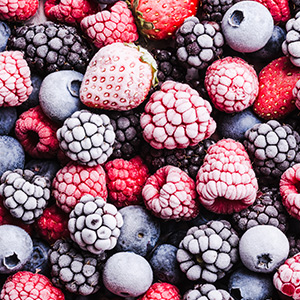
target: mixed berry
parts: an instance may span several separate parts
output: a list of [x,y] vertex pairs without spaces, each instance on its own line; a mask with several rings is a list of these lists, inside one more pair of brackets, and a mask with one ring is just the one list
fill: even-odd
[[67,0],[0,0],[0,300],[272,300],[300,299],[300,28],[300,2],[296,0]]

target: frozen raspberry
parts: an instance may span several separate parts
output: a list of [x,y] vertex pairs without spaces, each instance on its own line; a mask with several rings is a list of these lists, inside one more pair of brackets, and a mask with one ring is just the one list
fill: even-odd
[[34,16],[38,9],[39,4],[39,0],[1,0],[0,3],[0,20],[2,20],[10,22],[20,22],[25,21]]
[[64,213],[55,203],[45,209],[42,215],[35,224],[35,228],[36,228],[39,235],[50,244],[54,243],[56,240],[69,237],[68,222],[68,214]]
[[33,273],[26,271],[20,271],[8,277],[1,291],[0,299],[7,300],[25,299],[36,300],[64,300],[65,298],[63,292],[52,284],[50,280],[45,276],[41,274],[37,273]]
[[300,259],[300,252],[294,256],[286,260],[279,268],[273,277],[273,283],[276,289],[286,296],[292,297],[288,299],[300,300],[300,283],[299,279]]
[[142,194],[146,207],[157,217],[164,219],[189,220],[195,217],[199,211],[198,202],[196,202],[196,196],[195,183],[193,179],[189,177],[186,173],[177,167],[168,165],[159,169],[151,176],[147,180],[142,190]]
[[104,167],[106,174],[107,185],[109,201],[113,203],[117,208],[123,207],[128,205],[141,204],[142,202],[142,189],[148,176],[149,176],[149,172],[147,167],[139,156],[136,156],[128,161],[123,159],[115,159],[106,163]]
[[75,26],[80,24],[81,20],[85,17],[97,12],[97,6],[95,1],[89,0],[59,0],[61,1],[53,0],[47,0],[44,5],[44,9],[46,17],[50,19],[51,21],[64,23]]
[[282,197],[282,202],[286,209],[289,214],[293,217],[299,220],[300,220],[300,195],[299,191],[300,175],[300,163],[298,163],[289,168],[282,174],[279,185],[280,187],[280,193]]
[[107,191],[105,173],[101,165],[97,165],[93,167],[89,167],[80,165],[73,162],[68,163],[68,164],[58,171],[52,183],[52,193],[55,199],[57,204],[64,212],[69,213],[79,201],[82,196],[86,194],[89,194],[96,197],[97,196],[107,199]]
[[212,108],[209,102],[201,97],[196,90],[192,89],[189,85],[172,81],[165,81],[161,86],[160,90],[153,93],[145,107],[145,111],[141,116],[140,122],[143,130],[143,135],[145,139],[153,148],[160,149],[165,148],[170,149],[181,148],[185,148],[196,145],[201,141],[211,136],[214,132],[216,128],[216,123],[211,116]]
[[295,85],[292,91],[293,96],[295,99],[295,104],[299,111],[300,107],[300,80],[298,80]]
[[31,79],[31,75],[30,70],[26,61],[23,57],[23,53],[19,51],[5,51],[0,54],[0,107],[18,106],[27,100],[33,89]]
[[56,136],[56,132],[58,128],[58,125],[52,122],[43,112],[40,106],[38,106],[31,108],[20,115],[15,125],[15,133],[17,138],[23,147],[26,152],[34,158],[49,159],[53,158],[56,156],[59,146],[58,140]]
[[163,282],[157,282],[152,284],[145,294],[138,299],[139,300],[181,300],[181,296],[179,290],[176,286],[169,283]]
[[209,210],[216,213],[229,214],[240,211],[249,206],[255,201],[258,189],[258,183],[248,155],[243,145],[239,142],[229,139],[221,139],[215,145],[210,146],[204,159],[204,163],[200,168],[197,175],[196,189],[199,195],[199,199],[202,205]]
[[254,68],[241,58],[237,57],[225,57],[225,58],[214,61],[208,68],[205,75],[205,87],[215,107],[219,110],[228,113],[239,112],[251,106],[257,97],[259,89],[258,77]]
[[126,42],[124,43],[134,42],[139,38],[138,34],[137,29],[134,18],[131,11],[128,7],[125,1],[117,1],[114,5],[107,9],[88,16],[83,19],[80,24],[82,30],[89,38],[94,45],[98,48],[100,48],[106,45],[111,44],[115,42]]

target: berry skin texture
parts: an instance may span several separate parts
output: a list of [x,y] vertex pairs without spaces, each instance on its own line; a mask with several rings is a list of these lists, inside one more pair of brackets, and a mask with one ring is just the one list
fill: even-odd
[[169,283],[163,282],[155,282],[157,283],[153,283],[144,295],[137,300],[182,300],[179,290],[176,286]]
[[29,271],[20,271],[8,277],[1,291],[0,298],[2,300],[26,299],[37,300],[64,300],[65,298],[63,292],[59,289],[55,287],[47,277],[41,274],[28,272]]
[[123,42],[127,43],[134,42],[139,38],[134,18],[131,11],[128,7],[125,1],[118,1],[111,8],[96,13],[88,16],[83,19],[80,24],[82,30],[89,38],[92,43],[98,48],[100,48],[106,45],[111,44],[115,42]]
[[148,209],[157,217],[168,220],[172,219],[177,220],[190,220],[197,216],[199,210],[198,203],[196,200],[196,196],[195,183],[193,179],[189,177],[186,173],[177,167],[168,165],[159,169],[147,179],[142,191],[142,195],[147,209]]
[[243,145],[239,142],[229,139],[222,139],[215,144],[209,147],[203,163],[198,172],[196,182],[196,189],[198,193],[200,202],[206,209],[215,213],[228,214],[239,211],[251,205],[255,201],[258,189],[258,183],[248,155]]
[[20,115],[15,125],[15,133],[17,138],[23,147],[25,151],[34,158],[46,159],[50,159],[55,157],[59,148],[58,140],[56,136],[56,132],[58,128],[58,125],[52,122],[43,112],[40,106],[38,106],[31,108]]
[[145,107],[144,113],[141,115],[140,122],[143,132],[144,139],[154,148],[159,149],[168,148],[166,149],[185,148],[189,146],[194,146],[203,140],[211,136],[216,131],[216,123],[211,116],[212,108],[209,102],[201,97],[196,90],[192,89],[189,85],[172,81],[165,81],[161,86],[160,90],[153,93],[150,98]]
[[188,1],[178,0],[167,0],[163,1],[151,0],[131,0],[131,5],[136,22],[139,29],[141,33],[145,36],[150,39],[159,40],[170,38],[174,35],[176,30],[180,27],[186,18],[195,15],[199,4],[199,0]]
[[10,22],[22,22],[27,20],[33,16],[34,16],[38,9],[39,4],[39,0],[17,0],[19,1],[11,0],[1,0],[0,3],[0,20],[2,20]]
[[263,119],[281,119],[285,117],[294,110],[296,109],[295,101],[296,101],[293,95],[293,90],[297,82],[300,78],[300,69],[292,64],[287,57],[281,57],[274,60],[264,67],[259,74],[259,93],[253,105],[254,112]]
[[19,51],[5,51],[0,53],[0,75],[1,79],[0,88],[0,106],[3,107],[14,106],[18,106],[27,100],[33,89],[31,81],[31,73],[28,65],[26,61],[23,57],[23,53]]
[[107,191],[105,173],[101,165],[97,165],[93,167],[88,167],[77,164],[73,162],[68,163],[68,164],[58,171],[52,183],[52,196],[56,199],[56,203],[65,213],[69,213],[75,206],[79,202],[81,197],[86,194],[89,194],[95,197],[98,196],[107,199]]
[[90,0],[70,0],[72,1],[64,0],[59,1],[55,0],[47,0],[44,5],[44,9],[46,17],[52,21],[57,22],[65,23],[74,26],[78,26],[83,18],[97,12],[97,6],[95,2]]
[[228,56],[228,57],[214,61],[208,68],[205,75],[205,87],[212,102],[217,109],[224,112],[229,113],[239,112],[251,106],[257,97],[259,91],[257,74],[253,67],[241,58]]
[[149,175],[149,172],[147,167],[139,156],[137,156],[128,161],[121,159],[117,159],[107,162],[104,167],[106,174],[107,185],[109,201],[119,208],[129,205],[140,204],[142,203],[142,189]]

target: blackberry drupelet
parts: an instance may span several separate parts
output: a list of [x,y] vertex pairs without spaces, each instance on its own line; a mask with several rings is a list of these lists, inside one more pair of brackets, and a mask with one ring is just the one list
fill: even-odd
[[73,69],[79,72],[84,73],[89,62],[92,56],[92,48],[81,36],[75,27],[58,24],[48,21],[41,24],[35,25],[16,27],[12,33],[9,40],[8,45],[8,50],[18,50],[24,52],[24,57],[28,64],[31,70],[33,70],[44,75],[60,70],[68,70]]

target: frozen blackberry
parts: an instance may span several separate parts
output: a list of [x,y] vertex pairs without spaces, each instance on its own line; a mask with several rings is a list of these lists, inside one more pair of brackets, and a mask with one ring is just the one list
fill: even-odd
[[122,159],[128,160],[139,154],[141,143],[143,139],[142,136],[142,130],[140,124],[140,113],[133,110],[129,110],[127,111],[112,111],[107,113],[109,117],[112,125],[115,132],[115,141],[113,145],[113,151],[109,159],[124,158]]
[[275,120],[269,120],[268,122],[256,124],[245,132],[244,146],[248,153],[252,162],[254,170],[261,184],[269,186],[277,184],[281,176],[287,169],[300,161],[299,147],[300,137],[298,133],[289,125],[285,124],[283,125]]
[[83,251],[76,247],[74,243],[70,240],[58,239],[51,247],[48,253],[51,267],[51,276],[53,284],[58,287],[66,290],[74,294],[79,294],[85,296],[96,293],[100,288],[99,279],[100,281],[100,268],[102,264],[103,256],[96,256],[88,252]]
[[42,215],[50,197],[50,182],[49,178],[38,175],[29,170],[16,169],[12,171],[9,170],[3,173],[1,177],[0,194],[4,198],[3,203],[13,217],[20,219],[27,224],[31,224]]
[[192,227],[188,230],[186,235],[180,243],[176,256],[181,270],[185,273],[188,279],[192,281],[203,280],[207,282],[212,283],[224,277],[228,271],[232,268],[234,264],[238,262],[239,258],[238,250],[239,238],[237,234],[228,221],[224,220],[212,220],[205,224]]
[[18,50],[24,52],[24,57],[31,69],[44,75],[53,72],[60,70],[68,70],[73,69],[81,73],[85,73],[86,68],[92,56],[92,51],[89,45],[81,36],[75,27],[69,26],[62,24],[58,24],[48,21],[42,24],[26,26],[26,25],[15,28],[10,37],[8,44],[8,50]]
[[288,223],[289,215],[284,207],[282,203],[282,199],[278,188],[276,187],[271,188],[267,187],[263,187],[258,193],[257,197],[254,203],[250,206],[232,215],[234,224],[237,230],[243,232],[252,227],[258,225],[272,225],[278,227],[281,231],[286,232],[288,228]]
[[191,178],[195,179],[198,171],[203,162],[204,156],[206,155],[207,149],[216,142],[212,139],[209,138],[202,141],[196,145],[192,146],[182,149],[156,149],[152,147],[147,143],[143,146],[143,150],[141,154],[143,158],[151,173],[154,173],[160,168],[167,165],[172,165],[178,167],[182,170],[186,172]]
[[201,23],[197,17],[188,17],[175,33],[175,47],[177,50],[176,54],[179,61],[189,68],[204,69],[212,62],[222,55],[223,52],[224,38],[221,32],[221,28],[218,23],[211,21],[202,21]]

